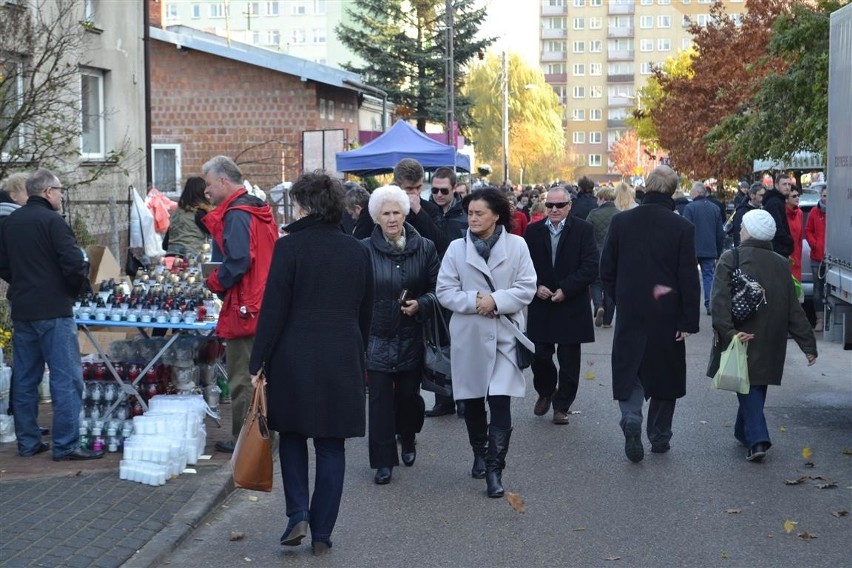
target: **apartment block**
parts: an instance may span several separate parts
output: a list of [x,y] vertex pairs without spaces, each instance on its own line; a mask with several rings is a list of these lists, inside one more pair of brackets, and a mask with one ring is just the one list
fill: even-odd
[[[651,75],[652,68],[691,45],[692,37],[687,31],[691,21],[704,26],[710,21],[710,9],[714,0],[540,0],[540,64],[547,80],[564,106],[566,137],[579,164],[578,175],[587,175],[598,181],[618,180],[621,176],[614,172],[608,154],[612,144],[628,130],[625,120],[634,109],[642,106],[637,94]],[[734,21],[740,21],[745,8],[743,0],[724,0],[725,9]]]
[[162,0],[165,5],[165,27],[181,25],[224,37],[240,43],[277,50],[296,57],[339,68],[343,64],[355,59],[349,50],[337,38],[335,29],[339,23],[346,20],[346,10],[354,4],[354,0]]

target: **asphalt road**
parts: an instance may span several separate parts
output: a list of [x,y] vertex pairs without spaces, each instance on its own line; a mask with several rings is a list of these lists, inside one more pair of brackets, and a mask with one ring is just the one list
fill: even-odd
[[[213,566],[467,566],[755,566],[849,566],[852,519],[852,353],[821,341],[818,364],[809,368],[803,355],[791,340],[783,386],[769,389],[766,412],[774,445],[761,465],[745,461],[745,450],[732,438],[737,399],[733,393],[709,390],[704,374],[710,347],[709,317],[702,316],[702,333],[688,338],[689,376],[688,395],[677,404],[671,452],[660,455],[648,453],[641,464],[629,463],[624,454],[617,404],[611,398],[610,359],[613,330],[596,329],[597,343],[584,346],[581,383],[570,426],[555,426],[548,417],[534,417],[532,408],[536,398],[529,375],[526,399],[513,401],[514,430],[503,485],[523,498],[526,512],[518,514],[505,499],[487,499],[484,481],[469,478],[471,458],[463,421],[451,416],[428,420],[418,439],[418,457],[413,468],[396,467],[391,485],[376,486],[368,464],[366,438],[347,442],[347,468],[344,498],[329,557],[312,558],[308,538],[297,548],[279,547],[278,540],[287,523],[277,465],[275,487],[271,494],[238,490],[161,565],[209,568]],[[239,540],[229,540],[232,531],[245,535]],[[810,477],[795,486],[784,481]]]

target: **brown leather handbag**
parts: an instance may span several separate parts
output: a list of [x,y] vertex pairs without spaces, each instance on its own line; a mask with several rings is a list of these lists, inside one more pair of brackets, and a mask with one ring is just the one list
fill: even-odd
[[252,401],[248,410],[231,459],[234,483],[236,487],[259,491],[272,492],[273,466],[271,440],[266,418],[267,410],[265,385],[260,381],[254,391]]

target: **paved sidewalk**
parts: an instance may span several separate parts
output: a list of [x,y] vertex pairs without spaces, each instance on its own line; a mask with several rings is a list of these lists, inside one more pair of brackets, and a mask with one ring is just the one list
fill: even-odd
[[[229,439],[231,430],[230,405],[221,405],[222,428],[206,418],[207,438],[205,453],[211,458],[199,461],[194,473],[184,473],[159,488],[118,479],[121,453],[106,454],[102,460],[53,462],[50,451],[30,458],[19,458],[15,443],[0,444],[0,566],[7,568],[30,566],[59,567],[145,567],[157,565],[162,556],[172,551],[212,509],[222,502],[233,489],[228,461],[231,455],[214,451],[216,441]],[[39,424],[50,426],[51,404],[41,404]]]

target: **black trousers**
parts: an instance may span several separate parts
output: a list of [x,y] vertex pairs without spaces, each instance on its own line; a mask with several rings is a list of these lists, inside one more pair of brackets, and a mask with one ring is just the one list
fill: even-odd
[[393,373],[374,371],[369,371],[369,456],[371,468],[390,467],[399,465],[396,438],[397,433],[404,440],[412,441],[423,422],[423,407],[419,392],[421,369]]
[[[536,353],[531,366],[534,378],[534,387],[539,396],[552,398],[553,411],[568,411],[575,400],[578,388],[581,358],[581,344],[558,344],[536,343]],[[556,353],[559,366],[558,372],[553,360],[554,351]]]
[[[490,425],[501,430],[511,430],[512,424],[510,406],[511,400],[510,396],[500,395],[488,395],[487,400],[491,413]],[[467,423],[474,423],[478,422],[487,423],[486,397],[473,399],[465,399],[465,415]]]

